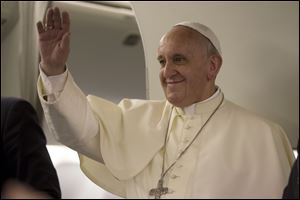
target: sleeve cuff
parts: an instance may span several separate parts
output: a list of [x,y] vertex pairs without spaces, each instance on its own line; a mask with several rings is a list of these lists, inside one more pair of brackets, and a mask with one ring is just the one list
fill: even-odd
[[40,70],[40,75],[43,83],[44,89],[43,87],[44,96],[53,95],[56,97],[61,93],[65,85],[67,78],[69,71],[68,73],[68,69],[65,70],[65,72],[59,75],[53,76],[47,76],[43,71],[41,68],[41,66],[39,66]]

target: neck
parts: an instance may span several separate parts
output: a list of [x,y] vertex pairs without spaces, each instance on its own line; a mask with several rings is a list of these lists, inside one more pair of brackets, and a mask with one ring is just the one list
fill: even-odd
[[214,85],[215,86],[210,87],[207,91],[198,101],[194,102],[195,103],[202,102],[208,100],[210,98],[217,92],[218,88],[218,87]]
[[202,96],[190,104],[189,105],[181,106],[177,106],[182,109],[183,109],[190,106],[195,104],[196,103],[204,102],[210,99],[217,92],[219,88],[218,87],[214,85],[214,86],[210,88],[207,90],[206,91]]
[[213,94],[209,96],[209,97],[202,101],[199,101],[195,103],[180,109],[184,110],[184,113],[190,115],[194,114],[195,110],[196,112],[196,107],[198,106],[195,106],[199,104],[206,105],[209,101],[213,101],[213,99],[217,98],[217,95],[218,97],[220,92],[221,92],[220,88],[216,87],[216,89]]
[[209,90],[208,95],[205,95],[207,96],[200,101],[194,102],[197,103],[205,102],[211,99],[217,95],[219,93],[220,89],[216,86],[215,86]]

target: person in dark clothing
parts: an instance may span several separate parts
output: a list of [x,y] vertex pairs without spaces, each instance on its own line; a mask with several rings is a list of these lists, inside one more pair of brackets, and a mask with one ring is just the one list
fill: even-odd
[[[37,197],[61,198],[61,192],[57,174],[49,155],[46,146],[46,138],[39,124],[36,112],[29,102],[18,98],[1,97],[1,199],[4,195],[8,195],[10,194],[3,194],[8,191],[12,191],[17,188],[16,193],[21,191],[28,191],[28,194],[34,194],[29,191],[34,191],[43,195]],[[21,198],[26,198],[26,192],[25,192],[23,197],[19,196]],[[19,191],[20,187],[23,189]],[[10,196],[5,197],[10,198]]]
[[298,152],[298,156],[296,161],[294,162],[293,167],[290,174],[289,181],[287,185],[284,190],[283,195],[283,199],[299,199],[299,140],[298,142],[298,149],[297,147]]

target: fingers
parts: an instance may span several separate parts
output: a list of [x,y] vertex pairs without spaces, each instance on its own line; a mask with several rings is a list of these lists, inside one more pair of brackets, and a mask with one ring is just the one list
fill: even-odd
[[62,12],[62,27],[64,31],[65,32],[69,32],[70,30],[70,18],[68,12],[64,12],[66,11]]
[[44,32],[45,32],[43,25],[41,21],[40,20],[37,24],[37,29],[39,34],[43,33]]
[[47,11],[46,18],[44,21],[44,29],[45,31],[51,29],[61,30],[62,29],[66,32],[68,32],[70,27],[70,20],[69,15],[66,11],[62,12],[62,18],[60,11],[58,7],[54,7],[56,8],[49,8]]
[[62,28],[61,21],[60,11],[58,7],[55,7],[54,9],[53,16],[53,20],[54,28],[58,30],[60,30]]
[[50,29],[54,27],[53,16],[54,12],[52,8],[49,8],[47,12],[46,19],[46,24],[44,24],[44,27],[48,29]]

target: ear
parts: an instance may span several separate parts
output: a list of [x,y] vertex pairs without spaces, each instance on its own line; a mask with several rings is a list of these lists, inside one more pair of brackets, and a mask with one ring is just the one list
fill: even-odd
[[215,80],[218,73],[222,64],[222,60],[221,56],[217,55],[213,54],[215,55],[211,55],[209,59],[209,67],[207,77],[209,82],[210,81]]

